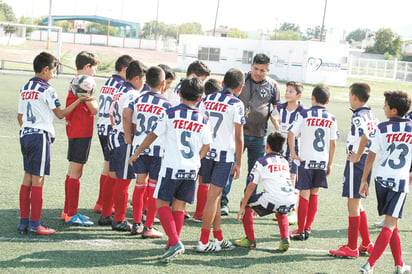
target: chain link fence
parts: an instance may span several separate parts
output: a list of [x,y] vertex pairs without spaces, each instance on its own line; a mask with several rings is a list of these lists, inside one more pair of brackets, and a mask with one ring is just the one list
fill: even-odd
[[348,72],[349,76],[358,77],[367,77],[379,79],[390,80],[396,80],[401,81],[412,82],[412,62],[408,62],[395,60],[383,60],[373,59],[355,58],[351,58],[350,60]]

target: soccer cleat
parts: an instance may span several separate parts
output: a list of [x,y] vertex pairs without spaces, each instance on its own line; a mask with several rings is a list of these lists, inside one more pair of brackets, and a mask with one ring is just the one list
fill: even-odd
[[68,213],[64,212],[64,210],[62,210],[61,217],[62,220],[65,220],[67,216],[67,214]]
[[131,234],[132,235],[138,235],[143,233],[144,225],[141,223],[135,223],[132,225]]
[[66,224],[70,225],[81,226],[86,226],[86,227],[94,225],[94,223],[88,219],[84,218],[87,217],[78,213],[72,216],[67,216],[65,220]]
[[284,238],[286,239],[282,239],[279,244],[278,249],[278,250],[283,251],[287,251],[289,249],[290,243],[290,239],[288,238]]
[[290,239],[295,240],[301,241],[306,240],[305,233],[306,232],[298,232],[298,230],[293,231],[290,235]]
[[311,234],[311,230],[309,228],[305,228],[304,232],[305,240],[307,240]]
[[112,230],[124,232],[131,232],[132,228],[132,225],[128,222],[125,220],[117,222],[113,221],[112,224]]
[[[146,213],[143,213],[142,216],[142,221],[146,222]],[[154,223],[160,223],[160,220],[156,217],[155,216]]]
[[289,225],[293,225],[297,224],[297,216],[296,211],[291,211],[287,214]]
[[21,222],[18,226],[17,231],[18,233],[23,234],[27,234],[28,232],[28,228],[29,224],[21,224]]
[[222,206],[221,209],[221,216],[225,216],[229,215],[229,208],[226,206]]
[[409,273],[411,269],[412,268],[408,265],[403,264],[405,265],[401,266],[398,266],[400,265],[395,266],[395,269],[393,273],[396,274],[400,274]]
[[249,238],[245,237],[244,238],[237,240],[234,242],[234,245],[240,247],[252,248],[256,248],[256,241],[253,241],[253,242],[247,239]]
[[184,246],[181,241],[177,241],[179,242],[174,246],[170,246],[161,258],[160,261],[166,263],[167,263],[176,258],[179,254],[184,253],[185,249]]
[[204,244],[200,241],[199,241],[196,247],[196,251],[202,253],[214,252],[218,252],[221,251],[221,247],[220,245],[216,245],[215,241],[210,241],[206,244]]
[[220,246],[221,249],[229,249],[233,247],[233,244],[229,241],[223,239],[222,241],[217,241],[219,240],[215,239],[214,240],[216,246]]
[[28,233],[32,234],[43,235],[50,235],[55,233],[56,231],[53,229],[46,227],[42,225],[37,226],[39,227],[28,227]]
[[151,227],[153,228],[144,227],[142,235],[142,238],[146,239],[147,238],[161,238],[163,235],[164,234],[156,229],[157,228]]
[[87,216],[82,214],[79,212],[77,214],[80,218],[81,220],[86,221],[90,221],[91,220],[90,217]]
[[374,246],[375,245],[371,242],[366,246],[365,246],[361,244],[358,249],[359,249],[359,253],[362,254],[367,254],[367,253],[371,254],[373,250]]
[[198,223],[202,223],[203,221],[203,217],[201,216],[194,216],[192,220],[194,221],[192,222]]
[[370,266],[369,262],[366,262],[362,267],[361,265],[360,272],[360,273],[369,274],[369,273],[373,273],[373,267]]
[[111,215],[107,216],[109,217],[104,217],[102,214],[99,218],[98,223],[99,225],[104,226],[108,226],[112,225],[112,224],[114,221]]
[[348,257],[355,258],[359,257],[359,252],[358,248],[354,249],[349,248],[349,246],[347,245],[342,245],[336,250],[329,250],[329,253],[334,256],[343,257]]
[[384,220],[383,220],[379,222],[375,222],[374,225],[375,227],[382,228],[384,225]]
[[191,216],[186,208],[184,211],[184,218],[186,219],[190,219],[191,217]]
[[97,213],[101,213],[102,211],[102,206],[103,205],[96,203],[94,207],[93,211]]

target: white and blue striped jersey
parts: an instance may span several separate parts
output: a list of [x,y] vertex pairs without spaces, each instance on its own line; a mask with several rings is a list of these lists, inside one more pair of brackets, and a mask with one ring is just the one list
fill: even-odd
[[[351,127],[347,137],[346,148],[347,152],[352,151],[355,153],[357,153],[362,135],[365,134],[370,138],[372,137],[374,135],[376,127],[379,121],[376,117],[372,111],[370,107],[364,106],[352,111],[353,113],[351,124]],[[370,139],[369,140],[365,148],[364,153],[368,153],[371,143]]]
[[243,103],[231,92],[227,89],[223,89],[222,91],[211,94],[202,100],[199,106],[199,110],[207,116],[211,127],[213,140],[211,144],[211,148],[206,157],[215,161],[222,162],[234,162],[235,158],[235,124],[245,125],[244,108]]
[[402,118],[392,118],[387,121],[378,124],[376,134],[372,139],[372,143],[370,150],[379,155],[374,168],[375,177],[380,184],[385,187],[392,188],[393,191],[400,192],[409,192],[409,176],[412,158],[412,123],[410,120]]
[[412,122],[412,111],[408,112],[405,116],[405,118],[411,120]]
[[172,170],[172,179],[184,179],[195,180],[200,166],[200,151],[203,145],[210,144],[212,140],[211,131],[207,118],[200,113],[198,109],[190,107],[184,104],[167,109],[165,115],[160,117],[153,131],[158,137],[164,137],[164,157],[162,160],[160,175],[164,173],[167,168]]
[[335,117],[327,111],[325,107],[321,106],[312,106],[311,108],[304,110],[297,115],[297,119],[291,126],[289,130],[294,133],[295,136],[300,136],[300,149],[299,156],[304,162],[305,168],[310,169],[322,169],[326,171],[329,159],[330,141],[338,138],[337,122]]
[[31,79],[21,88],[19,98],[18,109],[18,113],[23,115],[22,117],[23,121],[22,128],[34,128],[46,131],[53,137],[55,136],[55,132],[53,124],[54,113],[53,112],[54,109],[61,106],[60,102],[55,91],[49,83],[38,77],[35,77]]
[[[148,134],[156,124],[159,118],[165,115],[165,111],[172,106],[165,97],[159,93],[148,91],[146,91],[136,98],[136,99],[129,103],[129,108],[133,109],[132,123],[136,125],[136,130],[133,139],[133,144],[134,152],[139,147]],[[152,144],[140,154],[144,155],[162,157],[164,150],[164,136],[159,136]]]
[[110,111],[113,100],[113,95],[124,86],[125,80],[121,76],[117,75],[113,75],[107,79],[105,83],[102,87],[100,91],[99,100],[99,109],[97,125],[98,131],[98,135],[108,135],[112,127],[110,117]]

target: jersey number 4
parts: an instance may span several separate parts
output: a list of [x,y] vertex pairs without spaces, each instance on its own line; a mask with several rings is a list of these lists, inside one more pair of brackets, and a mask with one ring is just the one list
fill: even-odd
[[36,117],[33,114],[32,107],[29,101],[27,104],[26,117],[27,115],[27,121],[31,122],[33,125],[36,121]]

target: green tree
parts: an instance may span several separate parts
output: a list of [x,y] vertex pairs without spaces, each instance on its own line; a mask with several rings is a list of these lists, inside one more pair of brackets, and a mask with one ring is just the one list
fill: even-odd
[[350,43],[353,41],[361,41],[365,39],[367,34],[371,32],[370,31],[369,29],[363,29],[359,28],[351,32],[347,35],[345,40]]
[[248,37],[249,36],[245,33],[241,31],[237,28],[232,28],[229,30],[228,37],[235,38],[247,39]]
[[200,23],[196,23],[195,22],[191,23],[184,23],[180,25],[179,26],[179,34],[203,34],[203,32],[202,27]]
[[64,20],[62,21],[56,21],[54,24],[55,26],[62,27],[63,32],[71,32],[73,28],[73,24],[71,22]]
[[[313,28],[307,28],[306,31],[306,35],[303,37],[304,39],[305,40],[320,39],[321,27],[322,26],[317,26]],[[325,40],[327,31],[324,27],[323,33],[322,40]]]
[[[99,23],[89,23],[87,26],[88,32],[91,33],[106,35],[107,35],[108,25],[104,25]],[[109,35],[112,36],[116,36],[118,31],[118,29],[114,27],[110,27],[109,31]]]
[[142,30],[143,34],[142,35],[141,34],[142,38],[151,39],[155,39],[156,35],[158,38],[160,35],[167,36],[169,26],[162,22],[157,22],[154,20],[145,23]]
[[284,22],[279,29],[279,31],[290,31],[295,32],[300,34],[301,33],[300,28],[300,26],[294,23],[292,23]]
[[401,47],[401,38],[400,36],[395,34],[391,29],[387,28],[382,28],[375,32],[375,42],[374,46],[366,48],[364,52],[373,53],[383,54],[387,53],[394,56],[398,56],[400,55]]
[[17,19],[12,8],[12,7],[0,0],[0,21],[4,21],[17,22]]
[[300,33],[290,30],[286,30],[288,31],[279,31],[275,33],[269,37],[269,40],[302,40],[302,37]]

